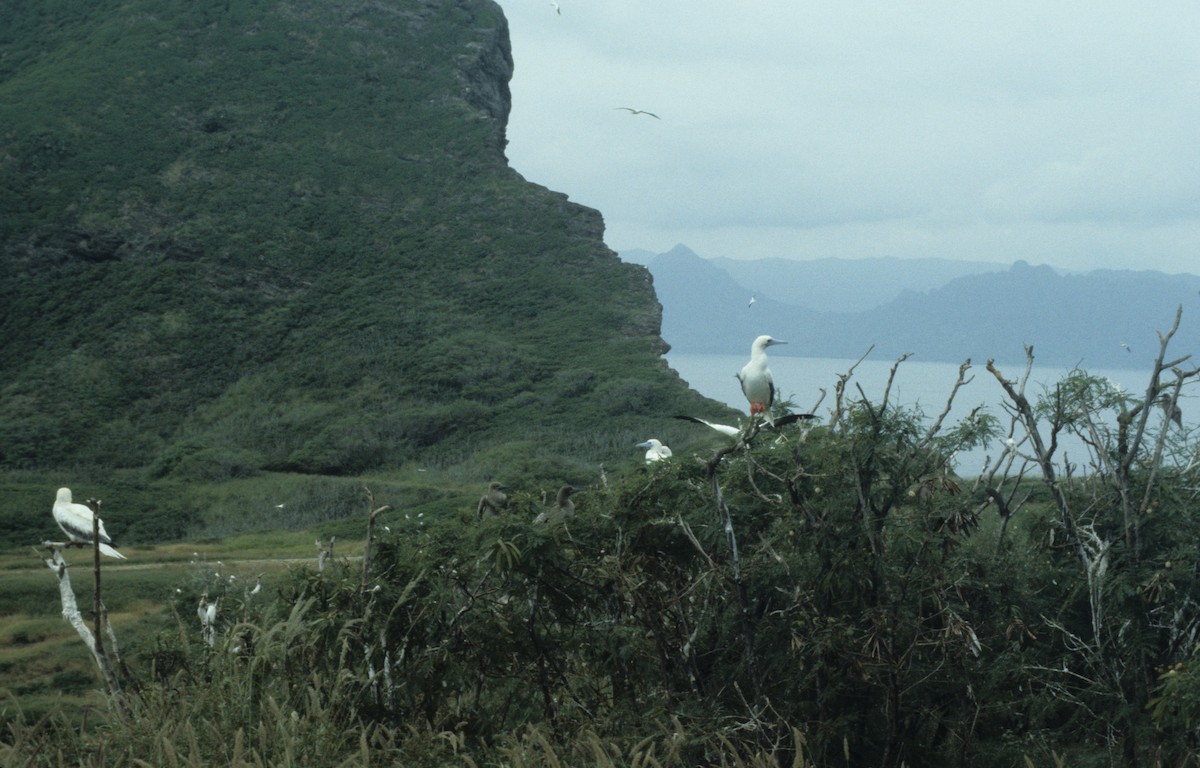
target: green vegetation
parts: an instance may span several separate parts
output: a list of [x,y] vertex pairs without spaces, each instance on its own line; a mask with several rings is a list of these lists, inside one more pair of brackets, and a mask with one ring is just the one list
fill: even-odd
[[[953,426],[838,382],[828,422],[759,433],[719,450],[669,419],[676,411],[728,415],[688,390],[663,364],[658,309],[645,271],[620,264],[602,245],[600,216],[519,178],[502,157],[510,58],[500,9],[485,0],[205,4],[65,0],[0,5],[0,526],[15,547],[1,563],[2,765],[839,765],[1190,764],[1200,759],[1194,724],[1200,710],[1197,441],[1170,420],[1183,388],[1200,374],[1166,358],[1169,331],[1143,396],[1132,396],[1081,370],[1039,397],[989,366],[1006,387],[1008,423],[981,411]],[[54,535],[48,512],[57,485],[104,501],[109,528],[132,558],[105,566],[105,601],[121,646],[115,686],[104,691],[91,659],[59,614],[52,574],[26,548]],[[955,477],[954,452],[995,435],[1012,439],[980,478]],[[558,526],[530,523],[562,482],[580,485],[575,516]],[[493,476],[512,487],[505,515],[477,523],[473,501]],[[643,467],[631,446],[654,433],[675,447],[674,461]],[[364,576],[365,487],[384,505]],[[220,603],[215,641],[201,640],[196,609],[201,594]],[[1069,432],[1084,438],[1091,455],[1063,460],[1055,438]],[[316,572],[313,539],[339,541],[330,565]],[[70,571],[83,604],[91,576],[82,557]]]
[[[660,311],[644,269],[622,264],[603,244],[600,215],[530,183],[508,168],[503,152],[511,62],[504,19],[491,2],[360,4],[352,2],[201,7],[181,2],[66,2],[50,5],[6,4],[0,11],[0,351],[6,373],[0,398],[0,469],[30,471],[42,484],[70,484],[48,478],[122,470],[149,484],[206,485],[267,474],[353,476],[420,466],[476,482],[494,473],[519,442],[530,457],[522,472],[560,480],[626,457],[648,430],[667,430],[675,410],[725,411],[689,391],[661,360]],[[162,531],[130,532],[148,540]]]
[[[370,565],[364,573],[361,539],[342,547],[329,568],[275,571],[269,598],[253,598],[201,560],[155,627],[145,618],[122,685],[98,724],[81,730],[64,705],[19,713],[0,740],[0,756],[14,764],[355,765],[959,765],[964,766],[1189,764],[1200,758],[1193,722],[1200,708],[1196,632],[1200,626],[1199,531],[1191,506],[1200,471],[1200,445],[1170,419],[1173,398],[1200,373],[1160,359],[1144,397],[1122,394],[1103,379],[1078,370],[1037,398],[988,364],[1010,393],[1008,425],[982,411],[946,425],[882,397],[871,400],[842,379],[828,424],[749,433],[735,445],[617,473],[576,495],[577,513],[559,524],[531,524],[546,501],[518,489],[501,516],[477,523],[470,505],[432,516],[395,508],[378,513]],[[1014,440],[985,475],[965,480],[949,470],[954,452],[1007,432]],[[1087,470],[1055,475],[1054,438],[1068,431],[1095,439]],[[201,590],[222,601],[213,647],[201,641],[193,607]],[[9,633],[31,643],[51,630],[32,613]],[[42,685],[84,687],[78,664]],[[354,529],[365,530],[366,512],[387,497],[360,498]]]

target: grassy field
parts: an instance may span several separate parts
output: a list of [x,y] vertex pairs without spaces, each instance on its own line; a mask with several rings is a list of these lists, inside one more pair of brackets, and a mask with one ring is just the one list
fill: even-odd
[[[291,569],[316,568],[316,550],[312,531],[243,534],[229,539],[124,547],[128,561],[104,560],[103,595],[118,642],[122,661],[136,666],[162,633],[200,631],[195,609],[202,591],[221,598],[223,604],[241,605],[260,576],[263,595],[273,595],[272,589]],[[17,707],[33,718],[58,706],[81,714],[93,707],[104,707],[99,674],[84,644],[62,615],[56,578],[43,563],[44,551],[26,547],[0,552],[0,664],[0,713]],[[92,574],[90,551],[69,549],[65,554],[72,567],[69,573],[83,616],[91,620]],[[334,556],[361,557],[363,541],[338,538]]]

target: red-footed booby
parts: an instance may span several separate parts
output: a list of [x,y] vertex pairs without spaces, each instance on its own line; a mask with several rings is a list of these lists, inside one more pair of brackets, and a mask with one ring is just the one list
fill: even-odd
[[[700,424],[730,437],[738,437],[744,428],[729,425],[711,422],[700,418],[686,415],[676,415],[674,418]],[[768,425],[777,428],[799,421],[817,418],[814,414],[800,414],[790,413],[776,418]]]
[[697,417],[682,415],[677,415],[675,418],[701,424],[730,437],[736,437],[741,433],[741,428],[728,425],[706,421]]
[[788,343],[773,338],[768,335],[761,335],[752,343],[750,360],[737,375],[743,391],[749,402],[751,416],[766,412],[775,401],[775,389],[771,373],[767,365],[766,347]]
[[[65,487],[58,489],[55,503],[53,507],[53,517],[71,543],[82,545],[91,545],[93,541],[93,521],[95,517],[91,509],[85,505],[73,503],[71,489]],[[100,519],[98,527],[100,541],[99,546],[100,552],[110,557],[121,559],[126,559],[115,547],[105,529],[103,521]]]
[[635,447],[647,449],[645,455],[645,460],[647,464],[652,463],[666,459],[672,456],[673,454],[670,448],[654,438],[651,438],[646,441],[636,444]]
[[507,501],[507,495],[503,492],[507,489],[503,484],[497,481],[491,481],[485,494],[481,497],[477,506],[477,519],[481,520],[486,517],[493,517],[498,515]]
[[534,520],[534,524],[559,523],[573,516],[575,509],[574,504],[569,497],[578,490],[570,485],[564,485],[558,490],[555,507],[544,510],[537,515]]

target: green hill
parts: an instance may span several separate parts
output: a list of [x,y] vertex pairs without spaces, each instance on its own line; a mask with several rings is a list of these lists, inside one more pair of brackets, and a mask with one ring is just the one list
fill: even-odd
[[659,307],[646,269],[624,264],[603,244],[601,215],[527,181],[507,166],[504,150],[512,60],[505,17],[490,0],[360,2],[353,0],[201,4],[170,0],[65,0],[51,4],[9,3],[0,11],[0,468],[36,478],[131,473],[141,482],[209,482],[273,473],[351,476],[413,467],[453,470],[465,482],[496,475],[591,477],[601,462],[630,461],[635,441],[678,434],[677,409],[723,410],[691,392],[663,362]]

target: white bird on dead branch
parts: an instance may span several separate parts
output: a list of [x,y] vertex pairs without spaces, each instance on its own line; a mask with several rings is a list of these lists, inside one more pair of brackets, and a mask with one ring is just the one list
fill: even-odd
[[[63,487],[58,489],[55,503],[52,511],[55,521],[67,536],[72,544],[81,545],[92,545],[95,516],[90,507],[72,502],[72,494],[69,488]],[[105,529],[104,522],[100,520],[98,526],[100,552],[110,557],[121,559],[127,559],[116,548]]]

